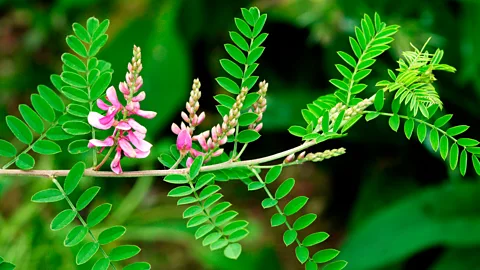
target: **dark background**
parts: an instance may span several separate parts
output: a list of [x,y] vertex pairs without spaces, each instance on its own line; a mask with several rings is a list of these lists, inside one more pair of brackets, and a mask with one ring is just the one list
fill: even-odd
[[[454,113],[452,123],[472,125],[466,135],[478,139],[480,84],[480,57],[474,51],[480,47],[480,3],[473,0],[454,1],[438,0],[431,1],[272,0],[247,1],[203,0],[110,0],[0,1],[0,116],[17,115],[18,104],[29,103],[29,96],[39,84],[49,84],[49,75],[61,72],[61,54],[68,50],[65,40],[73,22],[84,23],[89,16],[110,20],[109,41],[98,57],[112,63],[114,71],[113,85],[123,80],[134,43],[142,48],[144,88],[148,98],[141,106],[158,112],[158,116],[147,123],[151,142],[156,142],[151,158],[138,162],[124,162],[124,170],[163,168],[155,159],[176,139],[169,129],[172,121],[178,122],[193,79],[199,77],[202,83],[201,109],[207,112],[206,128],[219,121],[212,96],[222,91],[213,78],[225,75],[217,60],[227,57],[222,44],[229,42],[228,31],[236,29],[232,18],[241,16],[240,8],[255,5],[269,16],[264,31],[271,34],[264,44],[267,49],[259,62],[258,75],[269,82],[268,103],[261,139],[247,149],[244,158],[262,157],[296,146],[301,142],[286,131],[289,126],[303,123],[300,110],[319,96],[334,91],[328,80],[340,76],[333,65],[341,62],[335,51],[342,50],[350,52],[348,39],[365,12],[371,16],[376,10],[387,23],[401,25],[391,49],[376,62],[364,98],[376,92],[374,83],[387,77],[387,68],[394,69],[402,51],[410,49],[409,42],[419,47],[431,36],[428,50],[433,51],[438,47],[445,50],[444,62],[457,68],[457,74],[438,73],[436,87],[445,105],[444,113]],[[306,211],[317,213],[319,217],[311,231],[327,231],[331,236],[321,248],[332,247],[342,250],[339,257],[350,262],[348,269],[469,269],[480,269],[480,185],[471,170],[463,180],[457,171],[452,172],[427,143],[422,145],[415,139],[408,141],[402,133],[395,134],[388,128],[387,117],[372,122],[357,124],[348,137],[316,146],[313,151],[345,146],[347,154],[332,160],[285,169],[282,178],[295,177],[297,184],[292,194],[311,197]],[[273,212],[263,210],[260,204],[265,195],[261,192],[247,192],[246,185],[237,181],[222,184],[223,192],[243,217],[251,221],[251,235],[244,243],[244,252],[238,261],[225,260],[221,252],[211,252],[196,241],[181,216],[183,209],[165,195],[173,187],[156,178],[124,179],[85,179],[80,187],[84,190],[93,184],[103,186],[96,203],[111,202],[115,207],[105,225],[125,224],[128,230],[121,243],[138,244],[143,250],[135,259],[149,261],[155,269],[303,269],[295,258],[293,247],[285,247],[282,241],[283,228],[270,228],[269,219]],[[35,191],[52,186],[49,180],[2,177],[0,183],[0,256],[18,265],[18,269],[76,269],[74,257],[78,248],[63,248],[63,240],[68,230],[53,232],[49,230],[50,219],[65,205],[36,205],[29,201]],[[57,156],[37,157],[36,169],[69,168],[76,160],[88,159],[86,155],[73,158],[65,151]],[[3,119],[0,125],[1,139],[14,140]]]

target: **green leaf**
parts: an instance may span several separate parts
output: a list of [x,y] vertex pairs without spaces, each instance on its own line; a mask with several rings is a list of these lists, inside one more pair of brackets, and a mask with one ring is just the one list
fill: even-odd
[[298,233],[294,230],[289,230],[285,231],[283,236],[283,240],[286,246],[288,246],[292,244],[297,239]]
[[462,152],[461,152],[459,165],[461,174],[463,176],[465,176],[467,168],[467,152],[465,148]]
[[35,109],[40,116],[48,122],[53,122],[55,119],[55,115],[54,110],[53,110],[51,105],[49,105],[45,99],[39,95],[38,94],[34,94],[32,95],[31,96],[31,100],[33,108]]
[[[228,54],[236,61],[241,64],[245,64],[246,63],[247,59],[244,53],[239,49],[235,46],[231,44],[225,44],[224,47]],[[242,78],[243,72],[241,72],[242,75],[238,78]]]
[[249,235],[249,231],[244,229],[241,229],[231,234],[228,240],[230,242],[238,242],[242,240]]
[[37,203],[48,203],[60,201],[64,199],[64,197],[62,193],[57,189],[46,189],[36,193],[32,196],[31,201]]
[[278,187],[277,191],[276,189],[275,197],[278,201],[288,195],[293,188],[295,184],[295,180],[292,178],[290,178],[286,180]]
[[308,197],[302,196],[298,196],[290,201],[284,208],[284,213],[287,217],[296,213],[307,203],[308,199]]
[[247,58],[247,64],[250,65],[254,64],[260,57],[263,53],[265,49],[265,47],[258,47],[254,49],[249,53],[249,54]]
[[242,247],[240,244],[236,243],[230,243],[224,250],[224,256],[230,259],[234,259],[236,260],[240,255],[242,251]]
[[7,262],[2,262],[4,263],[0,263],[0,270],[14,270],[16,266],[14,264]]
[[[322,117],[322,129],[324,133],[328,132],[329,130],[330,122],[328,110],[327,112],[326,110]],[[313,121],[312,120],[312,124],[316,125],[317,123]]]
[[200,200],[202,201],[211,196],[215,193],[219,191],[221,188],[217,185],[209,185],[200,192],[199,199]]
[[404,127],[405,136],[409,139],[410,139],[413,133],[414,127],[414,121],[413,119],[409,119],[405,122]]
[[237,18],[234,19],[235,23],[235,24],[240,32],[246,37],[248,38],[252,38],[252,31],[251,29],[245,21],[241,19]]
[[252,112],[248,112],[243,114],[239,117],[238,122],[240,126],[247,126],[254,123],[258,118],[259,116],[256,114]]
[[65,65],[79,72],[86,72],[87,68],[83,61],[74,55],[69,53],[64,53],[61,57],[61,58]]
[[318,251],[318,252],[314,254],[313,259],[316,263],[324,263],[334,259],[340,253],[338,250],[334,249],[323,249],[325,250]]
[[67,71],[63,71],[65,72],[62,72],[61,77],[63,81],[64,82],[74,87],[81,88],[85,88],[87,87],[87,83],[86,79],[82,76],[76,73]]
[[350,91],[352,95],[353,94],[357,94],[362,92],[366,89],[367,85],[365,84],[357,84],[353,86]]
[[293,228],[297,231],[304,229],[309,226],[316,220],[317,216],[316,214],[308,213],[310,214],[306,214],[298,218],[294,223]]
[[400,124],[400,119],[398,115],[396,114],[395,114],[389,118],[389,125],[392,130],[396,132],[397,132],[398,129]]
[[[371,112],[373,113],[367,113],[365,117],[365,120],[368,122],[372,120],[373,120],[379,116],[380,116],[380,113],[376,112]],[[344,112],[343,110],[342,112]]]
[[50,227],[51,230],[55,231],[60,230],[64,228],[70,224],[75,218],[77,214],[74,210],[70,209],[66,209],[58,214],[52,221]]
[[273,167],[267,172],[267,173],[265,177],[265,183],[269,184],[274,182],[280,175],[282,171],[282,167],[281,165],[277,165]]
[[89,57],[91,57],[95,56],[106,43],[108,39],[108,35],[104,34],[103,34],[94,41],[91,45],[88,52]]
[[35,164],[35,161],[33,157],[28,154],[24,153],[23,153],[18,156],[16,161],[15,163],[17,167],[23,170],[29,170],[33,168]]
[[17,151],[15,147],[9,142],[4,140],[0,140],[0,156],[9,157],[13,157],[16,155]]
[[421,143],[425,140],[426,136],[427,128],[426,130],[426,125],[424,123],[420,124],[417,128],[417,133],[418,139]]
[[445,160],[448,154],[449,148],[449,142],[447,136],[445,136],[445,135],[441,137],[440,142],[440,153],[443,160]]
[[301,264],[304,264],[309,258],[309,252],[308,248],[307,248],[303,246],[297,246],[295,250],[295,253],[297,258]]
[[364,70],[358,71],[354,76],[353,80],[356,82],[360,81],[362,80],[370,74],[372,70],[370,69],[366,69]]
[[76,140],[69,143],[68,148],[68,152],[71,154],[80,154],[88,152],[90,149],[88,146],[89,141],[85,139],[81,139],[83,140]]
[[65,86],[61,88],[62,93],[68,98],[74,101],[76,101],[82,103],[87,103],[88,101],[88,97],[87,93],[83,91],[73,87],[67,86]]
[[324,241],[329,237],[329,234],[324,232],[315,232],[317,233],[313,233],[304,238],[303,242],[302,240],[302,245],[307,246],[307,247],[316,245],[323,242]]
[[59,153],[62,151],[59,145],[54,142],[45,140],[37,140],[33,146],[33,151],[40,154],[47,155],[51,155]]
[[379,111],[381,111],[384,105],[384,92],[383,90],[379,90],[376,94],[374,101],[374,105],[376,110]]
[[168,154],[162,153],[158,158],[159,162],[163,164],[166,167],[170,168],[174,165],[176,161]]
[[249,10],[249,11],[252,16],[255,23],[256,23],[260,16],[260,12],[258,8],[256,7],[251,7]]
[[474,139],[466,138],[460,138],[459,140],[458,138],[457,144],[464,147],[472,147],[477,146],[480,142]]
[[268,35],[267,33],[263,33],[254,39],[254,40],[250,49],[253,50],[257,48],[261,45],[263,44],[263,42],[267,39]]
[[226,212],[225,212],[217,216],[215,220],[215,226],[217,226],[218,227],[223,225],[228,222],[234,218],[238,215],[238,212],[231,210]]
[[182,198],[181,198],[177,201],[177,205],[184,205],[194,203],[198,202],[197,201],[197,199],[191,196],[186,197]]
[[73,192],[78,185],[80,181],[83,176],[86,166],[84,162],[78,162],[72,167],[67,176],[64,183],[64,189],[66,194],[69,195]]
[[105,245],[110,243],[118,239],[125,234],[126,230],[126,228],[122,226],[113,226],[101,232],[99,236],[98,237],[98,241],[100,245]]
[[173,184],[184,184],[188,183],[186,176],[177,174],[170,174],[172,175],[167,175],[164,179],[164,181]]
[[230,37],[235,44],[241,49],[245,51],[247,51],[249,50],[249,46],[245,39],[239,34],[237,32],[231,31],[230,33],[229,31]]
[[91,242],[89,243],[84,244],[77,254],[76,259],[76,263],[77,265],[81,265],[87,262],[95,255],[99,248],[99,245],[100,244]]
[[241,7],[241,11],[244,18],[247,23],[252,26],[256,23],[255,22],[252,15],[250,13],[248,9],[242,8]]
[[90,111],[89,109],[84,106],[76,104],[69,104],[67,107],[67,112],[72,115],[75,116],[83,118],[86,118],[88,115]]
[[149,270],[151,269],[151,265],[149,263],[145,262],[136,262],[131,264],[130,264],[123,268],[123,270]]
[[111,210],[112,206],[111,204],[107,203],[106,203],[96,207],[95,209],[91,211],[87,218],[87,224],[89,228],[91,228],[97,225],[103,221],[107,216]]
[[88,124],[84,122],[80,121],[70,121],[63,124],[62,127],[65,132],[72,135],[81,135],[90,134],[91,132],[91,126]]
[[75,36],[71,35],[70,35],[66,38],[66,42],[71,49],[77,54],[82,57],[87,57],[87,50],[84,45],[80,40],[80,39]]
[[353,75],[351,70],[345,66],[340,64],[336,64],[335,66],[339,72],[343,77],[347,79],[351,79]]
[[263,208],[266,209],[273,207],[278,204],[278,201],[274,199],[270,198],[267,198],[263,200],[262,203],[261,202]]
[[279,213],[277,213],[273,215],[271,219],[271,226],[274,227],[279,226],[285,223],[286,221],[286,217],[283,215]]
[[197,239],[197,240],[203,237],[213,230],[216,227],[212,224],[205,224],[198,228],[195,233],[195,239]]
[[193,191],[190,187],[186,186],[181,186],[173,189],[167,194],[167,196],[172,197],[183,197],[191,194]]
[[189,175],[191,179],[195,179],[198,175],[200,171],[201,167],[202,166],[204,161],[204,157],[203,156],[200,156],[196,157],[191,166],[189,171]]
[[91,37],[92,36],[93,38],[93,35],[97,29],[99,25],[99,21],[98,19],[94,17],[90,17],[87,21],[87,29]]
[[338,114],[337,119],[336,119],[333,127],[333,131],[336,132],[338,131],[340,127],[343,120],[345,114],[345,110],[342,111]]
[[78,23],[74,23],[72,26],[73,29],[76,36],[80,38],[83,41],[87,43],[89,43],[91,38],[89,33],[87,31],[82,25]]
[[248,184],[248,189],[249,191],[253,191],[261,189],[265,187],[265,184],[260,182],[253,182]]
[[342,129],[342,133],[344,133],[348,130],[357,122],[364,116],[362,115],[357,115],[355,116],[346,122],[346,124],[344,125]]
[[430,142],[433,150],[436,151],[437,151],[439,144],[439,134],[437,130],[436,129],[432,129],[430,133]]
[[453,143],[450,149],[450,154],[449,163],[452,170],[454,170],[456,167],[458,162],[459,148],[457,144],[455,143]]
[[300,126],[291,126],[288,130],[291,134],[298,137],[302,137],[306,135],[307,135],[307,133],[306,129]]
[[210,249],[213,251],[224,248],[225,247],[229,244],[229,241],[227,239],[223,238],[220,239],[210,245]]
[[461,134],[468,130],[469,128],[469,126],[465,125],[461,125],[453,127],[450,128],[446,131],[448,135],[452,136],[456,136]]
[[232,76],[238,79],[241,79],[243,76],[243,72],[241,68],[236,64],[232,61],[227,59],[223,59],[219,61],[224,70]]
[[95,40],[102,36],[107,30],[110,24],[110,21],[107,19],[106,19],[100,23],[98,27],[92,35],[92,40]]
[[41,134],[44,130],[44,125],[42,120],[35,111],[28,106],[24,104],[20,104],[22,105],[19,105],[19,111],[25,121],[32,130],[39,134]]
[[453,116],[453,114],[449,114],[445,115],[437,119],[434,123],[435,126],[439,128],[443,126],[448,123]]
[[203,239],[202,244],[203,246],[207,246],[215,242],[222,237],[222,234],[218,232],[213,232],[209,234]]
[[8,126],[17,139],[21,141],[22,143],[27,144],[31,144],[33,141],[33,135],[30,130],[25,123],[16,117],[10,115],[6,117],[6,122]]
[[184,217],[182,218],[190,218],[199,214],[202,213],[203,210],[204,209],[197,205],[192,205],[194,206],[191,206],[184,211],[182,216]]
[[362,50],[359,45],[357,41],[354,38],[350,37],[349,38],[350,44],[352,49],[354,53],[357,58],[360,58],[362,54]]
[[249,223],[247,221],[243,220],[237,220],[239,221],[235,221],[227,225],[223,228],[223,234],[225,235],[229,235],[247,227]]
[[344,52],[340,51],[336,53],[348,64],[354,68],[356,67],[356,62],[354,58],[348,54]]
[[101,189],[100,187],[95,186],[86,190],[78,199],[76,203],[77,212],[78,211],[80,211],[86,208],[92,201]]
[[480,176],[480,162],[478,158],[474,155],[472,155],[472,162],[475,170],[478,176],[479,174]]
[[305,265],[305,270],[318,270],[318,266],[315,262],[311,261],[308,261]]
[[250,90],[256,83],[257,82],[259,77],[257,76],[252,76],[248,78],[243,82],[242,87],[242,88],[245,87]]
[[64,241],[64,245],[67,247],[72,247],[78,245],[84,239],[88,232],[88,229],[85,227],[80,225],[73,228],[67,235]]
[[109,86],[112,79],[112,73],[108,72],[107,72],[100,75],[91,88],[90,93],[90,99],[93,100],[98,99],[106,90],[108,86]]
[[204,215],[200,215],[198,216],[192,217],[187,223],[187,228],[195,227],[200,225],[208,221],[208,216]]
[[51,140],[56,141],[67,140],[73,138],[73,136],[66,133],[60,126],[56,126],[56,127],[51,128],[47,131],[46,136],[46,138]]
[[92,270],[108,270],[108,269],[110,265],[110,260],[106,258],[101,258],[96,262],[92,268]]
[[240,93],[240,89],[238,85],[235,82],[228,78],[224,77],[218,77],[220,78],[216,78],[217,83],[223,88],[229,92],[233,94],[238,94]]
[[333,85],[339,89],[344,91],[348,91],[349,90],[349,86],[344,82],[340,80],[336,79],[331,79],[329,82]]
[[260,134],[257,132],[253,130],[244,130],[240,132],[237,137],[237,141],[244,144],[253,142],[259,139],[260,138]]
[[113,249],[112,250],[108,256],[109,256],[111,261],[121,261],[132,258],[133,257],[139,253],[140,253],[140,248],[136,246],[130,245],[123,245],[125,246],[120,246]]
[[345,268],[348,263],[346,261],[342,260],[341,260],[329,264],[322,269],[325,270],[340,270]]
[[255,25],[253,29],[252,37],[255,37],[260,34],[264,26],[267,19],[267,14],[262,14],[259,18]]

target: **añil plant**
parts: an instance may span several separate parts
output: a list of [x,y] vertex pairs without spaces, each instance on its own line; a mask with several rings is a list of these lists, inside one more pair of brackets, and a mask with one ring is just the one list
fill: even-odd
[[[261,32],[268,18],[255,7],[241,10],[242,18],[235,18],[236,31],[230,32],[231,43],[224,46],[230,58],[219,60],[226,75],[215,80],[228,93],[214,96],[221,121],[210,127],[203,125],[205,118],[216,119],[200,110],[201,84],[199,79],[195,79],[180,123],[172,123],[171,129],[176,139],[169,152],[160,154],[158,159],[168,170],[124,171],[121,164],[124,159],[140,159],[151,155],[152,144],[147,139],[147,129],[138,122],[139,118],[152,119],[159,113],[140,105],[149,96],[143,90],[141,48],[133,45],[133,58],[127,66],[126,80],[113,87],[111,64],[95,57],[107,41],[108,20],[100,21],[92,17],[84,25],[73,23],[73,34],[65,39],[72,52],[62,54],[63,72],[50,77],[53,86],[39,85],[37,93],[31,95],[31,105],[21,104],[19,110],[21,117],[7,116],[6,123],[18,142],[0,141],[0,155],[9,159],[0,171],[0,175],[40,177],[51,180],[54,187],[36,192],[31,201],[39,203],[65,202],[66,209],[55,216],[49,226],[53,231],[69,229],[64,242],[65,247],[81,246],[76,256],[76,265],[89,264],[94,270],[123,268],[127,270],[158,269],[146,262],[123,263],[139,254],[140,248],[134,245],[121,245],[109,250],[106,245],[122,237],[126,231],[125,226],[112,226],[95,235],[92,230],[109,215],[113,205],[106,203],[91,207],[100,187],[94,186],[87,189],[77,198],[72,196],[82,178],[160,176],[166,182],[176,185],[168,194],[182,209],[187,228],[196,228],[195,238],[213,251],[220,250],[229,259],[237,259],[242,253],[242,240],[249,235],[249,222],[243,219],[221,193],[221,186],[232,180],[243,180],[249,191],[264,192],[263,208],[275,211],[271,219],[271,227],[284,227],[283,240],[286,246],[295,245],[295,258],[309,270],[319,269],[334,270],[346,268],[347,262],[336,258],[340,251],[332,248],[318,249],[316,245],[328,240],[329,234],[320,231],[307,235],[302,231],[317,220],[316,213],[299,214],[310,198],[303,196],[291,198],[289,194],[295,186],[295,178],[282,179],[283,167],[300,165],[306,162],[319,162],[346,154],[346,148],[327,149],[322,152],[311,152],[310,148],[323,142],[348,136],[348,130],[361,122],[387,118],[391,129],[397,132],[402,124],[406,138],[411,139],[415,130],[419,142],[427,141],[454,170],[458,167],[463,176],[469,163],[480,176],[479,140],[460,137],[469,127],[465,125],[449,126],[452,115],[441,113],[442,102],[434,87],[436,71],[455,72],[455,68],[441,62],[444,52],[438,48],[432,53],[426,49],[428,40],[420,50],[412,45],[412,50],[404,52],[398,69],[385,71],[385,79],[370,86],[361,82],[371,73],[377,57],[389,49],[400,26],[385,24],[377,13],[372,17],[365,15],[349,41],[353,53],[338,52],[342,64],[337,64],[338,78],[330,80],[336,91],[312,101],[301,112],[305,121],[304,126],[292,126],[288,131],[300,141],[297,147],[257,159],[245,160],[241,157],[250,144],[260,139],[263,125],[262,118],[268,107],[268,92],[276,89],[254,74],[265,49],[262,45],[269,35]],[[56,141],[70,141],[67,150],[75,161],[78,154],[91,153],[92,164],[79,161],[67,170],[33,170],[36,161],[32,155],[55,155],[63,150]],[[377,89],[373,96],[363,95],[368,87]],[[15,267],[0,258],[0,267]],[[108,136],[99,136],[99,130],[108,131]]]

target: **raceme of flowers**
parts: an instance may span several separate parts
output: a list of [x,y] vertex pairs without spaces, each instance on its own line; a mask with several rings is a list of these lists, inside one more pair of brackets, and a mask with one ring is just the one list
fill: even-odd
[[[135,115],[149,119],[155,118],[157,112],[141,110],[140,104],[146,97],[145,92],[138,92],[143,83],[143,79],[139,74],[142,69],[141,56],[141,49],[134,45],[132,62],[128,64],[128,71],[126,75],[126,81],[119,84],[119,89],[127,102],[125,106],[119,101],[115,87],[109,87],[106,92],[106,103],[101,99],[97,99],[97,105],[101,110],[105,111],[105,115],[95,112],[90,112],[88,116],[88,122],[97,129],[106,130],[114,128],[112,135],[103,140],[91,139],[88,144],[89,148],[100,147],[100,153],[107,147],[111,147],[111,149],[105,157],[104,161],[108,158],[112,151],[115,150],[115,155],[111,164],[111,170],[117,174],[123,173],[120,162],[122,156],[126,156],[130,158],[145,158],[150,154],[151,144],[145,140],[147,129],[136,121],[133,117]],[[102,162],[96,170],[104,163]]]

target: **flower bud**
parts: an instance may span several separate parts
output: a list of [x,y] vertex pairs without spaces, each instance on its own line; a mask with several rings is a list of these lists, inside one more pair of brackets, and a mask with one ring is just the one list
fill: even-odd
[[178,149],[182,155],[186,155],[191,148],[192,146],[192,139],[190,134],[188,130],[186,129],[182,129],[178,135],[176,143]]

